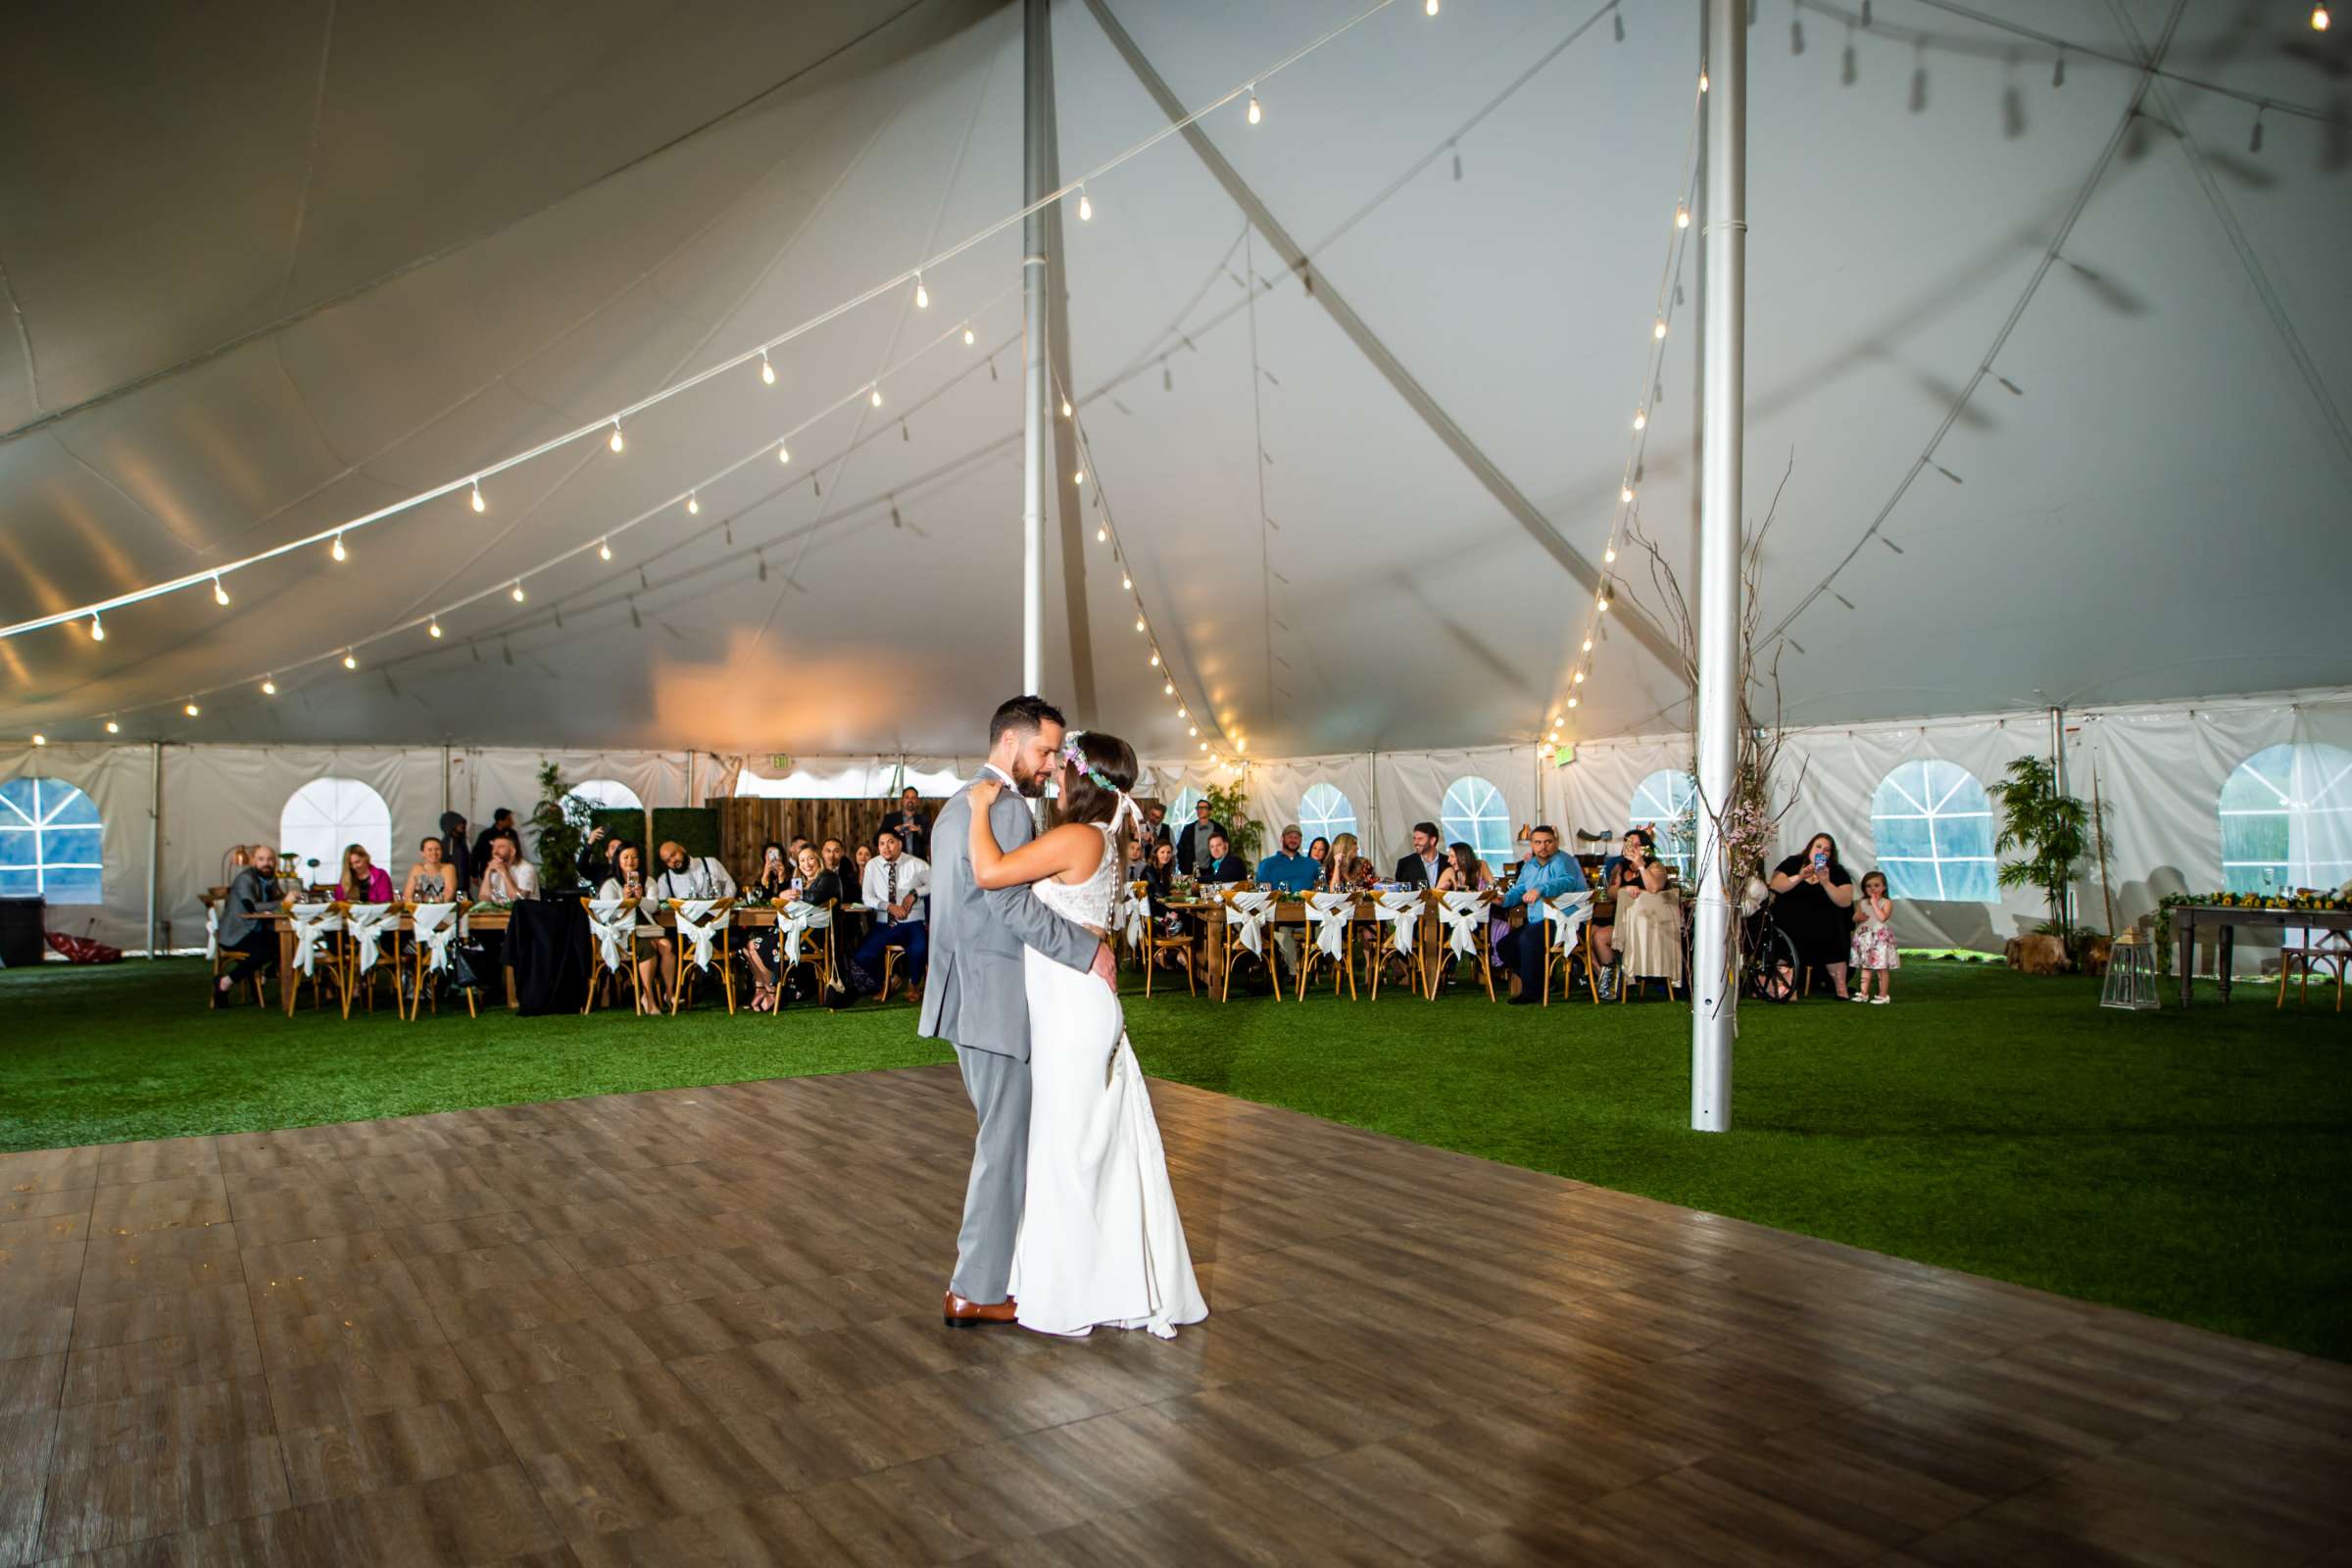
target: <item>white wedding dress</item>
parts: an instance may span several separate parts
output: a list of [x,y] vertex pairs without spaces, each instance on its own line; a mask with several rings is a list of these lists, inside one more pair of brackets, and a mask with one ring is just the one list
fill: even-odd
[[[1144,1075],[1128,1042],[1119,998],[1099,979],[1025,949],[1026,995],[1030,1013],[1032,1089],[1025,1207],[1012,1263],[1011,1286],[1019,1324],[1039,1332],[1081,1337],[1098,1325],[1136,1330],[1172,1340],[1176,1325],[1200,1322],[1208,1314],[1191,1261]],[[1113,839],[1105,827],[1103,858],[1089,881],[1075,885],[1050,880],[1030,887],[1050,909],[1099,931],[1108,926],[1117,889]]]

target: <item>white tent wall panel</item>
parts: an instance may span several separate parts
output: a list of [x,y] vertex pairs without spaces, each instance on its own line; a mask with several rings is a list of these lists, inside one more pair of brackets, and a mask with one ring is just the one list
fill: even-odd
[[52,904],[47,918],[48,929],[94,936],[104,943],[131,950],[147,946],[146,913],[151,857],[152,753],[147,746],[53,744],[39,748],[23,745],[0,747],[0,781],[32,776],[72,784],[90,797],[101,816],[101,901],[99,904]]
[[[680,752],[547,752],[525,749],[455,749],[450,756],[450,808],[463,812],[475,832],[487,826],[497,808],[511,808],[526,823],[540,796],[539,773],[548,762],[556,762],[570,786],[594,779],[612,779],[629,787],[648,809],[697,804],[688,798],[691,754]],[[707,759],[699,774],[705,784],[716,774]]]

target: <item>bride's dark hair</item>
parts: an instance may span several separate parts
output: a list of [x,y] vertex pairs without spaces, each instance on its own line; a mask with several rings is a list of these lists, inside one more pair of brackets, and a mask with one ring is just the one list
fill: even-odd
[[[1128,743],[1110,734],[1090,731],[1079,734],[1076,743],[1082,767],[1066,767],[1062,775],[1058,814],[1063,822],[1108,823],[1117,810],[1117,791],[1132,791],[1139,773],[1137,759]],[[1113,788],[1104,788],[1088,775],[1090,770],[1106,780]]]

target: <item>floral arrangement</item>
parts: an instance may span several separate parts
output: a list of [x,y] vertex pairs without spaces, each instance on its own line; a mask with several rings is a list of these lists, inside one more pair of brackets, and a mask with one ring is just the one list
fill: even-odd
[[2279,893],[2264,893],[2220,891],[2203,894],[2169,894],[2160,899],[2160,908],[2168,909],[2184,905],[2295,911],[2324,911],[2352,912],[2352,898],[2347,898],[2343,892],[2305,888]]

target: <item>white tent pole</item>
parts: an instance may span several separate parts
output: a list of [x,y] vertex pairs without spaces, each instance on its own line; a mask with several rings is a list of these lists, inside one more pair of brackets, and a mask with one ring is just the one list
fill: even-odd
[[[1023,272],[1024,337],[1022,642],[1022,692],[1038,693],[1042,686],[1042,584],[1044,514],[1050,427],[1047,343],[1048,223],[1042,207],[1025,217]],[[1054,189],[1048,163],[1051,150],[1051,62],[1050,0],[1025,0],[1024,142],[1024,203],[1036,203]]]
[[1702,455],[1697,630],[1696,760],[1702,802],[1700,878],[1692,953],[1691,1127],[1704,1132],[1730,1129],[1737,979],[1728,963],[1731,873],[1718,825],[1731,811],[1737,781],[1740,683],[1740,613],[1743,431],[1744,122],[1746,0],[1705,0],[1704,68],[1711,79],[1704,111],[1705,177],[1702,213],[1705,266],[1701,401],[1707,437]]
[[151,800],[146,929],[147,935],[147,956],[151,961],[159,956],[159,937],[158,916],[161,865],[162,776],[161,742],[151,742]]

